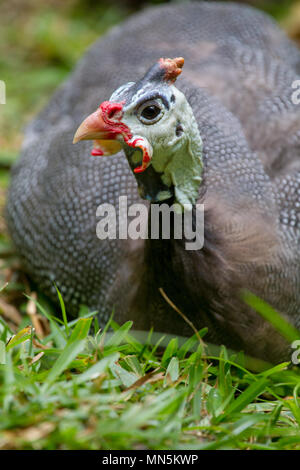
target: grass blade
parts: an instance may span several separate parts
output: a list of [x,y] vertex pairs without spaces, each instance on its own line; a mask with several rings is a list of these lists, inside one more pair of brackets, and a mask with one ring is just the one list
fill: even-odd
[[288,322],[275,310],[268,304],[263,300],[248,291],[244,293],[243,297],[246,303],[250,306],[257,312],[266,320],[273,325],[276,330],[290,343],[300,338],[300,332],[292,325]]
[[83,349],[85,345],[85,340],[78,340],[68,344],[56,361],[49,373],[42,388],[42,392],[46,392],[50,385],[55,382],[55,381],[60,375],[63,371],[67,369],[70,364]]

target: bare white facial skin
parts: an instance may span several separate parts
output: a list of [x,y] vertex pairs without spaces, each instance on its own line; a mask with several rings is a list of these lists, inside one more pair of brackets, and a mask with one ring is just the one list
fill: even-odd
[[[152,152],[151,164],[156,172],[162,173],[162,181],[168,186],[174,186],[175,194],[175,200],[182,206],[195,204],[202,179],[201,177],[203,168],[202,161],[202,141],[193,112],[183,93],[178,90],[173,84],[163,89],[169,105],[169,110],[164,103],[164,100],[158,97],[143,101],[143,96],[147,97],[147,90],[143,88],[133,103],[128,106],[124,105],[122,122],[128,126],[133,135],[133,139],[137,138],[143,139],[143,143]],[[152,120],[143,119],[142,109],[152,104],[160,108],[161,112]],[[117,101],[120,93],[133,84],[131,83],[123,86],[114,93],[110,99],[112,101]],[[136,161],[140,161],[141,157],[140,151],[135,154]],[[161,194],[163,200],[166,194]]]

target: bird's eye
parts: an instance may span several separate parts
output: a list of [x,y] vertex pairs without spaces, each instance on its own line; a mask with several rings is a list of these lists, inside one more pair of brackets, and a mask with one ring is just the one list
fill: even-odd
[[151,120],[155,119],[157,117],[161,110],[157,106],[153,105],[151,105],[146,107],[145,107],[141,113],[141,115],[144,119]]
[[147,124],[152,124],[156,122],[161,118],[163,114],[162,107],[156,102],[147,102],[140,106],[137,113],[138,118],[144,123]]

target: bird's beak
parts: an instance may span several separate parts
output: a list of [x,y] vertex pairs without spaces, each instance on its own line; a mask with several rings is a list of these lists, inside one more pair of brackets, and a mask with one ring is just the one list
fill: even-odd
[[140,173],[145,171],[150,164],[152,156],[152,147],[145,137],[137,135],[133,135],[127,125],[122,121],[123,113],[123,103],[117,103],[108,101],[104,101],[95,112],[90,115],[81,123],[74,136],[73,143],[76,143],[82,140],[94,140],[94,147],[90,155],[96,156],[111,155],[120,151],[125,144],[130,147],[141,151],[142,155],[142,164],[133,168],[134,173]]
[[103,102],[95,112],[90,115],[81,123],[74,136],[73,143],[76,143],[83,140],[94,140],[94,147],[91,153],[94,156],[111,155],[120,151],[122,147],[123,135],[127,129],[120,123],[120,119],[122,112],[122,103],[117,103]]

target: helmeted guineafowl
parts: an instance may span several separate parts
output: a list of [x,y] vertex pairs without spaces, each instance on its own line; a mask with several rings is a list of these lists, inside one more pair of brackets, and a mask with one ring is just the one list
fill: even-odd
[[[229,3],[202,2],[152,8],[136,15],[111,31],[88,51],[66,83],[56,92],[49,104],[27,129],[21,157],[14,167],[7,205],[7,219],[11,235],[28,271],[36,282],[52,297],[56,297],[54,281],[60,289],[70,313],[76,313],[81,303],[97,310],[103,325],[114,309],[117,322],[133,319],[135,328],[190,335],[192,330],[161,295],[160,288],[197,328],[208,326],[208,339],[272,361],[280,360],[288,356],[289,346],[273,328],[245,303],[241,295],[242,289],[248,289],[263,299],[295,325],[300,327],[300,107],[292,101],[293,85],[300,73],[300,52],[269,17],[252,8]],[[195,219],[195,203],[204,203],[204,247],[198,250],[186,250],[186,240],[172,235],[170,239],[99,239],[96,235],[97,207],[109,202],[118,210],[120,196],[127,196],[127,204],[143,203],[146,208],[176,203],[183,209],[190,204],[194,207],[189,211]],[[76,146],[72,143],[76,128],[89,115],[75,135]],[[95,139],[93,157],[89,156],[92,146],[88,139]]]

